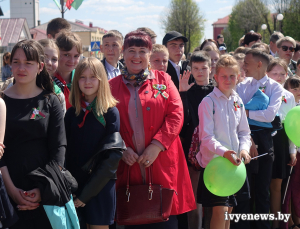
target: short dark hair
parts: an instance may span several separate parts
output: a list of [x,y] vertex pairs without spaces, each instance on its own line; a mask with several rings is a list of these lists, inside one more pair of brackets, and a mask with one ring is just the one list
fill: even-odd
[[250,45],[248,44],[254,41],[257,41],[262,39],[262,37],[260,33],[250,32],[245,35],[243,44]]
[[195,51],[197,52],[193,52],[191,57],[190,60],[190,65],[192,66],[193,63],[199,63],[208,62],[208,65],[211,66],[211,58],[207,52],[203,51]]
[[155,32],[149,28],[147,27],[141,27],[136,30],[138,30],[146,32],[151,38],[152,40],[152,38],[156,38],[157,36]]
[[270,42],[272,42],[276,44],[276,43],[279,39],[284,37],[284,35],[280,32],[274,32],[270,37]]
[[70,32],[63,32],[57,37],[56,42],[56,43],[59,49],[63,51],[70,51],[73,47],[77,47],[76,48],[79,54],[82,54],[83,52],[82,47],[82,43],[80,38],[77,34]]
[[297,67],[300,63],[300,59],[298,59],[297,63]]
[[55,18],[48,23],[46,31],[47,35],[49,34],[54,38],[56,34],[60,32],[62,30],[67,31],[71,31],[71,27],[70,23],[66,20],[62,18]]
[[261,61],[266,67],[269,65],[270,61],[269,55],[262,51],[263,50],[257,49],[251,49],[246,52],[246,56],[250,54],[257,60]]
[[215,40],[211,39],[205,39],[202,43],[200,47],[200,50],[202,50],[206,44],[206,43],[211,42],[215,44],[218,49],[219,45],[218,44]]
[[284,87],[287,91],[290,87],[292,89],[300,87],[300,78],[295,76],[291,77],[289,77],[286,81],[284,85]]

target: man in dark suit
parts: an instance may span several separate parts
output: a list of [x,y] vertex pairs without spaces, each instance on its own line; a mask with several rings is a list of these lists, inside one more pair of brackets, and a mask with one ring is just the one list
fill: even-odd
[[166,34],[163,39],[163,43],[167,48],[169,52],[169,58],[167,72],[171,77],[171,78],[178,90],[179,88],[179,80],[180,74],[183,74],[183,72],[191,69],[188,65],[189,61],[181,61],[181,59],[184,53],[184,46],[187,41],[189,40],[180,33],[176,31],[171,31]]

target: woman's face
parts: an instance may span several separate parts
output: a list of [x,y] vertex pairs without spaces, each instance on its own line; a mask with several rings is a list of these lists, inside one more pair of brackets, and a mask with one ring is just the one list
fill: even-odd
[[57,49],[50,47],[44,47],[45,59],[45,66],[47,70],[51,77],[52,76],[53,76],[58,66],[58,54]]
[[15,52],[13,57],[11,66],[13,75],[17,83],[19,83],[26,84],[34,81],[35,84],[35,82],[37,74],[39,74],[42,70],[44,66],[44,63],[40,63],[40,64],[36,61],[28,61],[24,52],[21,48],[18,48]]
[[143,47],[131,46],[124,50],[123,55],[124,55],[124,59],[127,69],[130,74],[137,74],[144,70],[148,67],[151,52],[150,52],[149,48],[145,47]]

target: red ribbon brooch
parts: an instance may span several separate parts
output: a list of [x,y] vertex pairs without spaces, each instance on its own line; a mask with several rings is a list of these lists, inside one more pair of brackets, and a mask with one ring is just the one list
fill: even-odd
[[47,117],[39,110],[39,106],[38,108],[33,108],[33,112],[30,118],[30,119],[34,119],[38,116],[43,118]]
[[265,93],[266,86],[264,87],[259,87],[260,90],[264,93]]
[[153,87],[154,89],[158,90],[157,94],[153,96],[156,98],[158,98],[156,97],[160,94],[166,99],[168,99],[169,96],[167,92],[165,92],[165,91],[167,87],[165,85],[161,84],[154,84]]
[[237,111],[237,108],[241,108],[240,107],[237,102],[234,101],[234,104],[233,104],[235,108],[235,111]]
[[285,97],[286,96],[282,96],[282,102],[288,103],[287,102],[287,101]]

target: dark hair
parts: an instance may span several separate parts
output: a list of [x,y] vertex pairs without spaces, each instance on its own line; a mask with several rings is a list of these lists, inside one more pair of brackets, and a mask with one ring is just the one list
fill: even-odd
[[193,63],[197,63],[208,62],[208,65],[211,66],[211,58],[207,52],[203,51],[196,51],[198,52],[193,52],[190,59],[190,65],[192,66]]
[[284,37],[284,35],[280,32],[274,32],[270,37],[270,42],[272,42],[276,44],[276,43],[279,39]]
[[67,31],[71,31],[71,27],[70,23],[66,20],[62,18],[57,18],[53,19],[48,23],[46,31],[47,35],[49,34],[54,38],[56,34],[60,32],[62,30]]
[[77,34],[70,32],[63,32],[57,37],[56,42],[56,43],[59,49],[63,51],[70,51],[74,46],[76,47],[79,54],[82,54],[83,52],[82,47],[82,43],[80,38]]
[[300,78],[298,77],[292,76],[294,77],[289,77],[286,81],[284,85],[284,87],[287,91],[290,87],[292,89],[300,87]]
[[202,43],[200,47],[200,50],[204,49],[202,48],[207,44],[205,43],[211,42],[215,44],[218,49],[219,45],[218,44],[215,40],[211,39],[205,39]]
[[300,63],[300,59],[298,59],[297,63],[297,67]]
[[5,52],[3,55],[3,66],[6,66],[7,65],[5,61],[6,60],[11,58],[11,53],[9,52]]
[[243,44],[250,45],[248,44],[254,41],[257,41],[262,39],[262,37],[260,33],[250,32],[245,35]]
[[300,49],[300,42],[298,41],[296,41],[296,45],[295,52],[299,51]]
[[[23,50],[25,54],[27,61],[34,61],[38,63],[39,64],[44,63],[44,53],[43,48],[37,41],[31,40],[23,40],[19,42],[13,47],[13,49],[11,55],[11,63],[15,54],[15,53],[19,48]],[[52,80],[49,74],[46,69],[45,64],[42,70],[38,75],[37,73],[36,81],[36,85],[44,90],[54,93],[54,89]]]
[[125,36],[124,45],[124,50],[132,46],[143,47],[149,48],[149,50],[152,50],[152,45],[151,38],[146,32],[138,30],[136,30],[129,33]]
[[252,45],[251,48],[254,49],[259,49],[266,53],[267,54],[271,53],[270,52],[270,49],[268,45],[264,43],[256,43]]
[[270,61],[269,55],[259,49],[251,49],[247,51],[246,54],[247,55],[251,54],[253,57],[255,59],[262,62],[266,67],[269,65]]
[[136,30],[147,32],[146,33],[152,38],[150,39],[155,38],[157,37],[157,36],[155,32],[149,28],[147,27],[141,27]]

